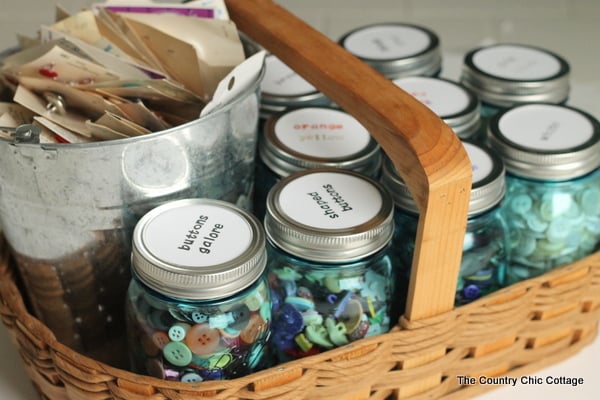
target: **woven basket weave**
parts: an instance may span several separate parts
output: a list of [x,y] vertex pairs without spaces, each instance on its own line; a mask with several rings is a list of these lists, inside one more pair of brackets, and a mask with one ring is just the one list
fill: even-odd
[[520,376],[568,357],[594,340],[600,318],[600,253],[532,279],[508,287],[462,307],[452,308],[466,223],[471,177],[470,163],[456,135],[427,108],[283,9],[266,0],[226,0],[231,16],[241,30],[266,47],[354,116],[372,133],[395,164],[420,209],[420,219],[406,311],[391,332],[357,341],[345,346],[232,380],[195,383],[175,383],[135,374],[113,367],[81,354],[58,342],[52,332],[27,310],[7,245],[0,241],[0,311],[2,319],[22,357],[30,378],[43,397],[50,400],[109,399],[196,399],[202,397],[243,400],[290,399],[328,399],[355,400],[398,398],[421,399],[462,399],[493,388],[489,385],[460,386],[456,376]]

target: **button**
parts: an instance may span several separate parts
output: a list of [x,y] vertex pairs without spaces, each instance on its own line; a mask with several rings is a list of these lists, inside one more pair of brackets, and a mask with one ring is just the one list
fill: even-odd
[[201,375],[195,372],[187,372],[183,374],[181,378],[181,382],[190,383],[197,383],[203,381],[203,379]]
[[255,311],[259,310],[261,306],[265,301],[265,300],[261,294],[258,290],[255,290],[245,298],[244,303],[248,308],[251,311]]
[[518,214],[524,214],[528,212],[531,208],[533,203],[532,198],[525,194],[520,194],[513,197],[510,201],[510,209],[514,212]]
[[271,306],[268,302],[264,302],[261,306],[259,312],[259,314],[263,320],[268,321],[270,321],[272,316],[272,311]]
[[336,294],[341,292],[342,290],[338,277],[334,275],[329,275],[325,277],[324,283],[328,290],[332,291],[331,292]]
[[300,297],[311,300],[311,301],[314,300],[314,297],[310,289],[304,286],[301,286],[297,288],[296,296]]
[[303,333],[299,333],[294,339],[299,348],[304,352],[308,352],[313,346],[313,345],[306,337]]
[[347,331],[345,326],[343,323],[339,322],[336,323],[332,318],[327,318],[325,321],[325,326],[327,330],[328,335],[332,342],[339,346],[347,344],[348,340],[345,335]]
[[197,324],[191,327],[186,336],[185,342],[189,348],[194,354],[201,355],[207,355],[213,353],[218,348],[219,344],[220,334],[218,330],[212,328],[206,323],[200,323],[202,324]]
[[586,215],[595,216],[600,215],[600,190],[596,188],[590,188],[583,191],[580,198],[580,204],[583,211]]
[[185,337],[187,332],[190,328],[190,325],[185,323],[179,322],[169,328],[168,335],[169,339],[172,341],[182,341]]
[[232,323],[234,322],[233,315],[232,317],[231,313],[227,312],[222,314],[213,315],[209,317],[209,324],[211,328],[220,329],[222,329],[228,326]]
[[280,280],[293,281],[298,280],[302,278],[302,275],[290,267],[286,266],[280,269],[276,269],[273,271],[277,276]]
[[367,318],[362,318],[359,323],[359,324],[356,329],[348,333],[348,338],[351,340],[358,340],[365,337],[369,329],[370,325],[370,324]]
[[527,225],[533,232],[539,232],[537,233],[543,232],[547,229],[548,225],[548,223],[540,219],[537,215],[533,214],[529,214],[525,217]]
[[170,340],[166,332],[162,331],[156,331],[149,336],[143,335],[141,341],[142,347],[146,355],[151,356],[151,357],[160,354],[165,345],[169,343]]
[[314,309],[315,306],[313,301],[310,299],[298,296],[291,296],[285,298],[285,303],[292,304],[295,308],[301,312],[309,310]]
[[209,369],[222,369],[228,366],[231,362],[233,358],[231,354],[229,353],[217,353],[219,354],[215,354],[208,358],[209,365]]
[[566,239],[571,233],[572,229],[572,225],[570,221],[566,218],[557,218],[551,221],[546,232],[546,236],[549,241],[553,242],[563,243]]
[[322,325],[308,325],[305,330],[306,337],[313,343],[325,348],[331,348],[335,346],[329,341],[328,336],[328,332],[326,328]]
[[479,297],[480,293],[480,291],[479,287],[473,284],[469,285],[467,285],[463,290],[463,294],[467,300],[473,300]]
[[355,299],[351,299],[348,303],[343,311],[340,315],[339,320],[344,324],[346,332],[352,332],[357,328],[360,323],[361,319],[363,315],[363,309],[361,304],[359,300]]
[[165,378],[163,378],[169,381],[179,381],[180,379],[180,373],[177,369],[171,368],[165,368],[164,372]]
[[302,312],[302,314],[303,320],[305,325],[322,325],[324,320],[323,317],[318,311],[314,310],[307,310],[309,311]]
[[180,342],[169,342],[163,349],[163,354],[166,360],[172,365],[181,367],[186,366],[191,363],[192,359],[192,353],[188,347],[184,343]]
[[248,306],[244,304],[240,304],[230,310],[230,314],[233,320],[233,321],[229,326],[234,329],[240,331],[244,329],[248,323],[250,319],[250,310]]
[[304,323],[302,315],[295,307],[287,303],[282,306],[279,314],[274,322],[274,327],[278,330],[284,331],[293,337],[303,329]]
[[250,344],[256,342],[259,336],[267,330],[267,323],[257,314],[252,314],[248,323],[246,327],[241,331],[240,337],[244,343]]
[[197,323],[197,324],[205,322],[208,322],[208,318],[209,318],[207,314],[202,313],[198,311],[194,311],[191,315],[193,322]]
[[278,330],[274,330],[271,336],[271,341],[278,349],[283,350],[290,349],[294,347],[294,336],[288,334],[284,331]]

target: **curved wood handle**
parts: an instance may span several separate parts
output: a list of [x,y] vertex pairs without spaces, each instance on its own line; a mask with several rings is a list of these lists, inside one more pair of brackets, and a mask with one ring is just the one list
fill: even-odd
[[459,139],[441,119],[420,102],[402,90],[389,80],[286,10],[269,0],[225,0],[229,13],[239,29],[279,58],[365,126],[391,159],[406,183],[420,211],[419,224],[407,308],[404,316],[410,319],[426,318],[452,309],[465,231],[471,184],[471,164]]

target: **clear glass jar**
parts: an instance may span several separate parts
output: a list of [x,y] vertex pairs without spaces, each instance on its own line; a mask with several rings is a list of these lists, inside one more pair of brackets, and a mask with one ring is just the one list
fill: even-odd
[[261,94],[260,115],[262,123],[274,114],[281,112],[289,108],[309,106],[326,106],[331,105],[331,100],[274,55],[268,54],[265,59],[265,73],[260,86]]
[[437,115],[462,139],[466,139],[473,138],[479,131],[481,123],[479,101],[473,92],[460,84],[446,79],[435,77],[405,77],[392,80],[395,84],[430,108]]
[[[455,305],[465,304],[505,286],[505,275],[508,262],[508,228],[499,209],[505,192],[505,170],[501,159],[486,148],[470,142],[463,143],[471,161],[473,170],[473,179],[463,251],[456,291]],[[408,281],[412,263],[418,220],[418,210],[408,189],[390,160],[386,157],[382,171],[382,184],[392,193],[396,206],[395,218],[396,224],[393,243],[395,261],[401,271],[400,283]]]
[[255,214],[261,221],[265,214],[267,194],[277,181],[295,172],[312,168],[331,167],[357,171],[374,178],[379,177],[382,155],[380,147],[363,125],[351,115],[341,110],[328,107],[304,107],[287,110],[268,119],[264,127],[263,134],[259,139],[256,167],[255,188],[253,203]]
[[133,236],[132,277],[126,301],[127,331],[132,371],[168,380],[187,382],[233,378],[245,375],[265,366],[267,350],[267,339],[270,334],[271,312],[270,292],[265,273],[266,260],[265,237],[260,223],[251,215],[232,204],[217,200],[197,199],[186,199],[166,203],[145,214],[136,225]]
[[274,316],[270,344],[278,361],[284,361],[318,353],[359,339],[389,331],[395,310],[395,273],[391,260],[389,247],[393,232],[393,205],[391,196],[375,181],[357,172],[325,168],[299,172],[282,179],[269,193],[265,229],[267,236],[269,282],[272,292]]
[[426,27],[404,23],[378,23],[357,28],[343,35],[338,42],[345,49],[387,77],[392,79],[404,76],[438,76],[441,70],[442,58],[440,48],[440,41],[438,35]]
[[561,265],[573,262],[595,251],[600,241],[600,125],[594,117],[580,110],[566,106],[550,104],[530,104],[516,107],[498,114],[489,121],[488,138],[491,147],[503,158],[507,171],[507,194],[503,209],[510,231],[511,265],[507,272],[510,283],[537,276]]

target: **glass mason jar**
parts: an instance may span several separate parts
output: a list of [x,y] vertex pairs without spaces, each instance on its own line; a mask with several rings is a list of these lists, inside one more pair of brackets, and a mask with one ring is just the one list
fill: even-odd
[[600,125],[594,117],[580,110],[566,106],[550,104],[530,104],[516,107],[498,114],[489,121],[488,138],[491,147],[503,158],[507,171],[507,194],[503,209],[510,231],[511,265],[507,272],[510,283],[540,275],[560,265],[573,262],[595,251],[600,241]]
[[271,116],[290,108],[308,106],[326,106],[331,105],[331,100],[274,55],[268,54],[265,59],[265,74],[261,82],[260,88],[261,92],[260,117],[263,123]]
[[404,76],[438,76],[441,70],[442,58],[440,48],[440,41],[438,35],[429,29],[417,25],[401,23],[378,23],[357,28],[343,35],[338,42],[342,47],[360,59],[385,76],[392,79]]
[[[472,301],[505,286],[505,273],[508,262],[508,230],[499,208],[505,193],[505,170],[501,159],[485,147],[469,142],[463,142],[472,164],[473,178],[466,230],[463,246],[463,251],[456,291],[455,304],[458,306]],[[395,230],[393,242],[394,254],[394,262],[398,264],[401,271],[400,283],[408,281],[412,263],[418,220],[418,209],[408,189],[389,158],[385,158],[382,170],[382,183],[392,194],[396,206],[395,217]]]
[[265,237],[260,223],[251,215],[230,203],[205,199],[184,199],[163,204],[144,215],[136,225],[133,236],[132,277],[126,301],[127,329],[131,363],[133,371],[168,380],[191,382],[239,377],[263,367],[271,321],[271,300],[265,273],[266,261]]
[[332,167],[357,171],[374,178],[379,176],[382,154],[380,147],[363,125],[351,115],[341,110],[327,107],[305,107],[286,110],[268,119],[258,143],[258,155],[256,165],[255,189],[253,202],[255,214],[261,221],[265,214],[266,200],[268,192],[277,181],[297,171],[322,167]]
[[389,247],[393,232],[393,200],[379,183],[361,174],[352,171],[324,168],[299,172],[282,179],[269,193],[265,229],[268,240],[268,278],[272,293],[274,314],[270,344],[276,359],[284,361],[318,353],[365,337],[387,332],[390,328],[395,303],[395,275],[391,261]]
[[430,108],[437,115],[462,139],[468,139],[474,137],[480,129],[481,122],[479,101],[473,92],[460,84],[443,78],[433,77],[419,77],[405,77],[392,80],[395,84]]

